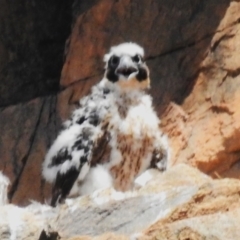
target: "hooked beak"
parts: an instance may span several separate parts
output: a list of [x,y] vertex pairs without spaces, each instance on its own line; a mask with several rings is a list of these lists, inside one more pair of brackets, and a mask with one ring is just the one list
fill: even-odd
[[132,60],[130,56],[126,56],[122,58],[115,72],[116,72],[116,74],[121,76],[122,75],[125,79],[129,79],[127,78],[132,77],[138,73],[138,69],[136,65]]

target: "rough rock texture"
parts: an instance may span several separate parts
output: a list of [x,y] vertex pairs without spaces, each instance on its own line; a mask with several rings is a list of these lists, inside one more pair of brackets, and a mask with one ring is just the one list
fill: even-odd
[[1,132],[0,144],[1,166],[1,170],[10,178],[12,182],[9,194],[10,201],[14,202],[18,202],[23,199],[25,204],[29,203],[29,199],[36,199],[43,200],[45,185],[41,178],[41,165],[47,148],[53,140],[52,138],[58,130],[58,120],[55,112],[57,97],[48,97],[35,99],[27,103],[9,107],[3,110],[0,115],[0,129],[7,129]]
[[199,66],[205,55],[205,52],[209,46],[212,38],[229,5],[230,1],[222,0],[215,4],[215,0],[205,1],[194,0],[190,3],[186,0],[176,2],[175,0],[165,1],[143,0],[140,5],[138,0],[131,1],[129,0],[118,1],[106,0],[96,1],[96,4],[83,13],[78,15],[70,36],[66,59],[62,72],[61,79],[61,85],[66,87],[74,84],[74,94],[70,100],[75,102],[82,94],[81,88],[86,85],[91,86],[95,81],[95,77],[100,77],[102,74],[102,67],[99,63],[102,59],[103,54],[113,45],[125,41],[135,41],[142,45],[146,48],[146,58],[151,70],[152,86],[154,96],[159,109],[163,108],[166,103],[170,100],[182,101],[190,91],[199,70]]
[[34,1],[8,1],[0,0],[0,103],[0,127],[1,131],[0,144],[0,170],[10,178],[11,184],[9,195],[10,201],[25,204],[29,203],[29,199],[37,199],[43,201],[45,192],[49,189],[41,180],[41,164],[47,148],[59,129],[58,116],[56,108],[57,96],[48,94],[56,93],[59,89],[59,79],[63,61],[65,42],[70,32],[71,20],[71,5],[73,1],[52,0]]
[[0,127],[1,131],[0,144],[0,168],[10,179],[9,198],[10,202],[25,205],[30,203],[30,200],[34,200],[43,201],[49,198],[50,188],[42,179],[41,175],[42,163],[47,150],[50,146],[57,135],[61,126],[62,119],[66,118],[71,108],[65,100],[69,95],[71,91],[66,90],[55,96],[44,97],[34,99],[26,103],[23,103],[5,108],[0,112]]
[[205,56],[199,67],[198,74],[195,79],[196,82],[190,94],[183,102],[180,107],[172,104],[168,108],[163,119],[163,123],[165,130],[170,136],[173,148],[172,164],[183,162],[188,163],[215,177],[231,177],[240,178],[239,160],[240,156],[240,143],[239,139],[240,135],[240,111],[239,107],[240,97],[240,79],[239,72],[240,66],[239,55],[240,47],[239,43],[240,39],[240,27],[239,23],[240,15],[240,3],[233,1],[228,8],[224,17],[219,24],[215,34],[211,40],[209,47],[205,53]]
[[136,190],[124,194],[110,189],[101,190],[90,195],[75,199],[68,199],[66,203],[55,208],[35,203],[24,208],[20,208],[13,205],[7,205],[0,207],[0,239],[38,239],[43,229],[48,235],[60,236],[62,240],[99,239],[133,239],[137,240],[160,239],[189,239],[193,240],[202,239],[227,239],[236,240],[240,238],[239,228],[238,224],[240,216],[240,181],[231,179],[214,180],[197,170],[186,165],[180,164],[172,168],[163,174],[155,170],[151,170],[142,176],[143,180],[143,186]]

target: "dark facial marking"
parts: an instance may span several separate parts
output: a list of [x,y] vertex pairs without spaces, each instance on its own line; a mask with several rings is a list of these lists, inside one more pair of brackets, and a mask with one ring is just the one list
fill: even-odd
[[142,62],[140,61],[142,60],[140,55],[136,55],[132,57],[133,62],[138,63]]
[[116,68],[118,67],[119,61],[120,60],[119,57],[118,57],[114,55],[109,59],[108,64],[108,66],[106,76],[109,81],[113,82],[113,83],[118,81],[118,77],[115,73]]
[[118,81],[118,77],[115,73],[115,69],[108,69],[107,72],[106,76],[109,81],[114,83]]
[[143,67],[139,67],[139,71],[137,75],[136,76],[136,77],[139,82],[146,80],[148,76],[147,74],[147,70],[144,68]]
[[120,58],[117,56],[113,55],[110,59],[108,64],[109,64],[110,67],[115,67],[116,68],[118,66]]

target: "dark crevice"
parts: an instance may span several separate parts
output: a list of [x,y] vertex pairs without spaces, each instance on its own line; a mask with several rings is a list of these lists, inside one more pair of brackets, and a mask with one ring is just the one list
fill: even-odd
[[233,69],[227,69],[223,68],[221,69],[227,72],[227,76],[229,76],[233,78],[235,78],[240,75],[240,67],[235,69],[231,70]]
[[47,147],[48,149],[57,135],[59,128],[59,123],[57,117],[57,97],[55,96],[51,96],[50,98],[49,105],[49,109],[47,125],[46,127],[50,130],[47,133]]
[[53,118],[54,132],[56,136],[58,134],[58,130],[59,126],[57,122],[57,98],[55,95],[54,100],[54,105],[52,109],[53,109],[52,112],[53,117],[54,119]]
[[207,39],[212,37],[214,35],[212,34],[208,34],[206,35],[200,39],[199,40],[188,43],[182,46],[180,46],[176,48],[171,49],[154,56],[149,56],[145,58],[146,60],[147,61],[156,59],[167,55],[181,51],[194,46],[201,42],[206,40]]
[[[212,38],[213,35],[218,32],[221,32],[227,28],[231,27],[237,24],[239,24],[240,20],[239,18],[238,20],[233,23],[225,28],[223,29],[204,36],[200,39],[195,41],[190,42],[178,47],[174,48],[170,50],[167,50],[159,54],[150,56],[148,56],[144,59],[147,61],[155,60],[155,59],[181,51],[186,49],[187,48],[193,47],[199,43],[209,38]],[[100,71],[99,69],[96,74],[79,79],[78,79],[75,81],[66,86],[59,86],[53,90],[55,91],[50,94],[54,94],[52,93],[57,94],[61,92],[67,88],[73,86],[78,83],[80,82],[84,82],[90,80],[91,80],[96,77],[102,78],[101,77],[103,76],[104,72],[104,70]],[[233,37],[233,35],[225,35],[217,41],[211,48],[211,51],[214,51],[222,40]],[[0,107],[4,108],[5,107],[12,106],[8,104],[6,105],[1,105]],[[26,101],[21,101],[18,103],[24,102]],[[47,96],[49,96],[49,94],[44,95]]]
[[104,70],[103,69],[100,73],[100,71],[95,74],[84,78],[78,79],[75,81],[71,83],[65,87],[62,87],[61,90],[65,89],[76,84],[80,82],[84,82],[90,80],[91,80],[97,77],[102,78],[100,77],[104,74]]
[[230,111],[230,109],[226,106],[222,105],[224,106],[218,105],[220,106],[214,105],[212,106],[211,107],[211,108],[213,112],[218,114],[222,113],[226,113],[230,115],[231,115],[235,112]]
[[[180,51],[190,47],[192,47],[199,43],[200,42],[212,37],[214,34],[222,32],[228,28],[232,27],[235,25],[240,24],[240,18],[239,18],[231,24],[220,30],[207,34],[200,39],[192,42],[187,43],[181,46],[171,49],[172,50],[167,50],[157,55],[149,56],[144,59],[148,60],[146,61],[151,60],[164,56]],[[235,35],[231,34],[229,35],[225,35],[221,38],[211,47],[211,51],[214,51],[221,41],[225,39],[231,38]]]
[[12,199],[18,188],[20,180],[25,168],[27,161],[32,149],[36,135],[40,122],[41,118],[45,103],[45,100],[43,100],[36,123],[36,124],[32,133],[32,134],[29,139],[29,143],[30,145],[25,155],[22,159],[21,162],[22,162],[22,166],[20,171],[18,175],[13,183],[11,188],[8,194],[8,198],[11,203]]
[[112,213],[111,212],[111,211],[107,210],[105,210],[97,214],[101,215],[101,219],[100,220],[95,223],[97,224],[101,224],[101,222],[105,220],[109,215],[110,217]]
[[[51,94],[47,94],[40,97],[43,98],[48,97],[53,95],[57,95],[68,88],[75,85],[76,84],[80,82],[84,82],[89,80],[93,80],[94,78],[99,77],[99,81],[101,80],[103,76],[104,71],[103,69],[100,73],[100,70],[97,74],[83,78],[77,80],[73,82],[66,86],[64,86],[58,87],[58,89],[57,91],[56,88],[54,92],[51,92]],[[2,110],[3,112],[5,108],[13,106],[24,103],[29,101],[31,100],[27,100],[25,101],[20,101],[16,104],[12,104],[0,105],[0,113]]]
[[124,222],[115,227],[112,228],[113,231],[117,231],[121,228],[127,225],[132,222],[132,218],[131,220],[127,221]]
[[75,22],[77,17],[80,15],[84,14],[86,12],[96,4],[99,0],[91,0],[83,1],[75,0],[72,5],[73,24]]
[[18,159],[17,154],[17,147],[19,144],[19,143],[22,139],[22,138],[21,134],[17,131],[18,134],[15,141],[13,149],[14,149],[13,154],[12,152],[13,157],[10,159],[13,161],[11,161],[13,168],[13,172],[16,177],[19,173],[19,167],[17,159]]
[[211,52],[214,52],[221,42],[221,41],[229,39],[235,36],[234,34],[226,34],[228,35],[224,35],[221,37],[215,42],[214,43],[211,47]]
[[[59,123],[57,117],[58,116],[56,110],[57,101],[57,97],[55,96],[50,96],[48,100],[46,101],[49,103],[48,106],[48,117],[46,125],[46,135],[45,133],[46,150],[48,150],[50,146],[53,142],[58,133],[60,124]],[[42,178],[41,177],[40,186],[40,198],[43,202],[46,197],[45,194],[46,181]]]

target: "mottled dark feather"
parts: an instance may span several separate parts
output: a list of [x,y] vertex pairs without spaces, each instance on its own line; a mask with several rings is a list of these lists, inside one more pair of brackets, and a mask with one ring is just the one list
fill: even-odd
[[52,192],[51,206],[55,207],[58,202],[61,203],[66,197],[69,193],[80,172],[80,168],[79,170],[73,167],[72,168],[68,170],[65,174],[61,174],[59,171],[57,175],[56,181],[53,187]]

